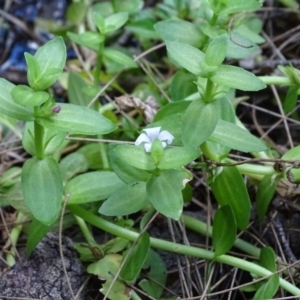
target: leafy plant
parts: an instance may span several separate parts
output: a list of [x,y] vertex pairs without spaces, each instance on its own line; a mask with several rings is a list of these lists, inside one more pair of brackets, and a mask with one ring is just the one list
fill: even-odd
[[[1,77],[0,82],[0,121],[12,128],[16,127],[16,119],[26,122],[22,136],[23,147],[31,157],[27,159],[22,168],[10,168],[0,178],[0,191],[8,197],[0,205],[12,205],[19,211],[18,220],[30,220],[26,252],[31,253],[37,244],[50,229],[57,225],[64,203],[80,227],[88,243],[76,246],[82,260],[91,262],[87,270],[105,280],[101,292],[111,299],[131,299],[127,284],[137,284],[156,300],[162,297],[166,277],[164,264],[152,247],[227,264],[248,271],[255,277],[266,277],[262,282],[253,284],[250,289],[255,292],[254,299],[272,298],[280,286],[295,296],[300,294],[299,289],[278,276],[275,253],[268,247],[260,249],[236,238],[237,233],[246,230],[249,224],[252,205],[244,175],[258,182],[256,209],[260,222],[264,219],[279,182],[299,182],[299,148],[290,149],[280,158],[287,164],[277,168],[269,146],[245,128],[235,113],[234,91],[253,92],[262,90],[270,83],[289,87],[283,105],[286,114],[294,109],[299,89],[299,71],[292,67],[279,67],[284,76],[258,77],[243,68],[227,64],[227,58],[241,59],[250,56],[264,40],[260,35],[261,23],[257,17],[247,11],[261,8],[261,2],[256,0],[246,1],[164,1],[148,12],[141,9],[143,1],[117,1],[96,2],[89,10],[81,1],[70,4],[67,18],[74,26],[74,32],[67,32],[68,38],[81,47],[89,49],[96,57],[95,67],[83,66],[81,72],[62,73],[66,63],[66,48],[63,38],[57,37],[43,46],[33,55],[26,53],[28,85],[14,85]],[[124,27],[141,40],[141,48],[147,48],[153,39],[162,39],[166,46],[167,56],[164,60],[174,73],[167,83],[150,74],[133,92],[133,96],[159,94],[157,101],[161,107],[150,124],[144,117],[145,111],[134,105],[136,116],[131,117],[119,115],[113,102],[101,106],[97,98],[105,93],[99,83],[112,81],[113,75],[124,70],[139,72],[137,63],[126,48],[110,46],[112,41]],[[156,212],[175,221],[182,220],[186,226],[211,237],[214,251],[169,242],[149,237],[146,225]],[[206,180],[219,206],[213,217],[213,227],[182,214],[185,203],[191,200],[191,182],[195,168],[208,174]],[[75,151],[61,158],[61,151],[65,150],[67,133],[75,135],[71,139],[88,142],[90,134],[100,144],[86,144]],[[117,236],[117,238],[101,245],[95,242],[86,222]],[[67,87],[69,103],[57,103],[50,87],[58,80]],[[233,149],[260,159],[261,165],[235,161],[229,156]],[[234,245],[257,259],[254,263],[226,254]],[[143,211],[140,234],[133,229],[133,221],[125,216]],[[110,86],[122,93],[126,93],[117,81]],[[19,233],[13,228],[15,242]],[[104,140],[104,134],[110,134],[110,140]],[[89,26],[83,29],[82,24],[85,20]],[[142,276],[146,271],[148,278]]]

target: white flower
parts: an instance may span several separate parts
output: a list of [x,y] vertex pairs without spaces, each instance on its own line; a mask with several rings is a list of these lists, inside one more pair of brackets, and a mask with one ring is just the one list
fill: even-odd
[[146,152],[150,152],[151,150],[152,144],[156,138],[161,142],[164,149],[168,145],[166,144],[171,144],[174,138],[172,134],[165,130],[161,132],[160,131],[161,127],[155,127],[153,128],[144,129],[142,130],[146,132],[141,134],[140,135],[135,142],[135,145],[139,145],[144,142],[144,147]]

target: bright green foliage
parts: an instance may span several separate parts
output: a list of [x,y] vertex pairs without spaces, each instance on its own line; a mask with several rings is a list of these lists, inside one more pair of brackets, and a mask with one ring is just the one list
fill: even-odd
[[149,202],[147,198],[146,191],[146,182],[139,182],[131,183],[115,191],[102,205],[99,210],[99,213],[103,214],[107,216],[123,216],[138,212],[146,206]]
[[236,233],[237,229],[235,217],[230,205],[226,205],[219,208],[215,214],[213,222],[212,242],[215,250],[215,256],[219,256],[224,254],[230,250],[234,243],[236,238]]
[[219,117],[219,115],[215,102],[206,104],[204,101],[194,101],[188,108],[185,113],[183,117],[182,126],[182,141],[185,146],[190,147],[196,147],[200,145],[208,139],[213,132],[217,124]]
[[150,202],[156,210],[167,217],[177,220],[180,218],[182,212],[183,204],[183,200],[182,196],[181,191],[183,187],[183,181],[186,175],[184,171],[174,170],[165,170],[158,176],[153,175],[147,182],[147,196]]
[[33,219],[31,223],[28,231],[28,235],[26,245],[26,254],[29,256],[38,244],[41,241],[51,228],[51,225],[46,225],[40,222],[36,219]]
[[149,295],[156,299],[159,299],[163,292],[163,287],[165,286],[167,275],[167,271],[164,262],[160,256],[150,248],[145,262],[143,266],[143,272],[147,272],[147,279],[143,279],[139,282],[139,286]]
[[[134,282],[137,278],[146,260],[150,245],[150,241],[149,234],[146,232],[142,233],[137,241],[137,242],[130,251],[128,256],[124,264],[120,273],[120,278],[128,282]],[[125,254],[124,259],[126,256]]]
[[267,175],[259,182],[255,201],[256,203],[256,208],[258,217],[260,221],[263,221],[265,216],[267,212],[268,207],[270,203],[273,198],[276,188],[278,182],[280,178],[280,176],[271,175]]
[[6,80],[2,78],[0,78],[0,91],[1,89],[0,97],[0,101],[1,113],[2,113],[12,118],[14,118],[18,120],[30,121],[34,120],[33,111],[33,109],[29,107],[25,107],[16,103],[13,99],[11,95],[12,90],[14,89],[15,85]]
[[116,129],[116,125],[106,118],[97,112],[87,108],[71,104],[60,103],[61,110],[58,114],[53,113],[53,114],[47,117],[38,117],[37,122],[41,125],[45,127],[54,129],[75,134],[88,134],[86,135],[103,134],[108,133]]
[[138,147],[129,145],[119,145],[121,146],[117,146],[114,150],[115,152],[123,161],[136,168],[144,170],[153,170],[156,168],[155,163],[152,157],[147,153],[145,151],[142,147]]
[[228,39],[227,35],[224,34],[214,39],[208,46],[205,53],[205,61],[208,65],[213,66],[219,66],[224,60],[226,56],[227,50]]
[[68,36],[71,40],[80,45],[86,47],[95,51],[98,51],[101,44],[103,43],[105,38],[98,33],[89,31],[88,31],[81,34],[77,34],[70,32],[67,33]]
[[25,56],[28,68],[28,81],[30,86],[34,89],[40,91],[44,90],[51,86],[58,78],[58,77],[62,72],[65,65],[66,59],[66,48],[63,40],[60,36],[55,38],[38,49],[34,56],[27,55]]
[[200,47],[203,35],[197,26],[193,23],[182,20],[176,19],[178,20],[173,20],[169,19],[164,21],[157,22],[154,27],[159,36],[165,41],[179,41],[177,42],[188,44],[195,47]]
[[175,60],[179,65],[195,75],[197,75],[201,74],[202,69],[200,65],[205,60],[205,56],[203,52],[194,47],[187,44],[175,41],[167,41],[166,44],[168,52],[171,58]]
[[63,187],[61,175],[57,162],[51,157],[46,157],[41,160],[34,158],[28,159],[25,163],[22,170],[22,190],[25,202],[35,218],[44,225],[51,225],[58,218],[61,207],[63,192]]
[[277,271],[276,256],[272,248],[270,247],[263,247],[260,254],[260,265],[269,270],[272,272],[276,272]]
[[79,175],[72,179],[66,184],[65,189],[65,195],[69,197],[68,200],[68,204],[75,204],[86,203],[96,201],[103,200],[107,198],[116,190],[124,186],[124,183],[118,178],[114,172],[106,171],[95,171]]
[[115,282],[109,293],[107,293],[110,286],[113,280],[112,274],[116,274],[121,264],[122,256],[118,254],[109,254],[105,256],[105,257],[98,261],[89,265],[87,269],[87,272],[98,276],[106,281],[101,291],[104,295],[108,294],[109,299],[114,300],[129,300],[130,298],[129,291],[126,285],[122,282],[118,280]]
[[245,184],[241,175],[236,167],[224,167],[221,173],[215,179],[211,184],[212,191],[219,204],[222,206],[229,205],[233,211],[237,226],[239,229],[244,230],[247,228],[249,222],[251,205],[248,193]]
[[275,274],[269,278],[266,283],[265,283],[258,289],[253,298],[254,300],[267,299],[272,299],[273,297],[276,293],[278,289],[279,285],[279,281],[280,279],[278,274]]
[[262,89],[267,86],[258,78],[254,74],[247,71],[241,68],[233,66],[223,65],[218,68],[218,70],[212,75],[211,79],[214,83],[227,86],[231,88],[237,89],[245,91],[257,91]]
[[47,92],[41,91],[35,91],[31,88],[25,85],[19,85],[15,87],[11,90],[11,95],[14,101],[19,104],[25,106],[38,106],[42,104],[48,100],[50,96]]
[[[49,128],[45,128],[44,133],[43,139],[44,151],[45,155],[52,155],[56,152],[60,150],[64,144],[66,135],[66,133],[53,129]],[[35,156],[36,156],[35,138],[34,131],[34,122],[27,122],[23,133],[22,144],[24,148],[30,155]]]
[[164,151],[164,155],[160,161],[159,162],[157,167],[162,170],[165,169],[178,168],[185,165],[194,160],[200,156],[200,151],[196,149],[182,148],[172,148]]
[[113,150],[118,146],[111,144],[109,146],[109,158],[111,166],[114,171],[121,180],[127,183],[133,183],[139,180],[142,181],[146,181],[149,179],[150,175],[148,172],[139,168],[140,166],[135,167],[128,163],[127,164],[126,158],[122,159],[122,155],[120,156],[116,153],[119,153]]
[[258,152],[263,151],[267,149],[263,142],[247,131],[234,124],[219,119],[214,131],[209,138],[209,140],[240,151],[247,152]]
[[73,152],[62,159],[59,164],[59,165],[64,183],[65,182],[69,180],[79,173],[82,173],[87,171],[89,167],[89,164],[87,158],[81,153],[77,152]]

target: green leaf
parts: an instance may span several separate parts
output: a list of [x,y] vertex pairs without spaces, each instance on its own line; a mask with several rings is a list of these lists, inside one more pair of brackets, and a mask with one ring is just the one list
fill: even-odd
[[145,19],[138,20],[134,21],[131,21],[129,25],[126,25],[126,29],[136,35],[139,39],[143,40],[144,39],[159,39],[159,35],[154,31],[154,25],[156,24],[156,20],[155,20],[151,18],[147,18]]
[[161,38],[165,41],[177,41],[181,43],[188,44],[197,48],[201,47],[201,43],[203,35],[201,31],[195,24],[180,19],[174,20],[170,19],[163,21],[157,22],[154,27],[155,30]]
[[118,146],[114,144],[110,144],[109,147],[109,152],[108,152],[110,164],[113,170],[121,180],[127,183],[132,183],[138,181],[146,181],[149,179],[150,175],[147,171],[139,169],[129,164],[118,155],[114,150]]
[[201,74],[202,69],[200,65],[205,60],[205,56],[203,52],[194,47],[187,44],[182,43],[175,41],[166,41],[166,44],[168,52],[171,58],[175,60],[179,65],[195,75],[197,75]]
[[277,270],[276,258],[276,254],[275,253],[271,247],[265,247],[261,249],[260,255],[260,259],[259,264],[263,267],[272,272],[276,272]]
[[65,195],[69,195],[68,204],[76,204],[92,202],[106,199],[115,191],[120,188],[124,186],[124,184],[117,176],[114,172],[106,171],[95,171],[79,175],[72,179],[66,184],[65,189]]
[[244,230],[247,228],[249,222],[251,205],[248,193],[243,178],[236,167],[224,167],[222,172],[215,179],[211,184],[212,191],[219,204],[222,206],[229,205],[233,211],[236,221],[237,225],[239,229]]
[[69,132],[75,134],[85,134],[89,135],[100,134],[105,134],[110,132],[118,128],[111,121],[103,116],[97,112],[91,109],[84,107],[71,104],[59,103],[60,108],[61,106],[61,111],[48,117],[38,118],[37,121],[42,126],[59,130],[65,132]]
[[51,229],[51,225],[49,226],[42,223],[35,219],[34,218],[30,224],[27,237],[26,248],[26,252],[27,256],[31,256],[30,255],[35,248],[39,243],[46,235],[50,230]]
[[209,140],[226,146],[240,151],[247,152],[256,152],[265,151],[267,148],[263,142],[247,131],[232,123],[219,119],[216,127],[215,128],[214,132],[210,135]]
[[97,52],[99,51],[100,45],[104,40],[105,39],[104,36],[100,35],[99,33],[88,31],[85,32],[80,34],[76,34],[71,32],[67,32],[67,36],[75,43],[93,50]]
[[[57,37],[52,40],[48,42],[43,46],[38,49],[34,56],[38,63],[40,68],[40,77],[35,78],[34,88],[38,90],[44,90],[51,86],[57,80],[59,76],[62,72],[66,62],[66,47],[62,37]],[[51,71],[55,69],[57,71]]]
[[[100,291],[105,295],[107,295],[109,299],[114,300],[128,300],[131,298],[129,294],[130,291],[127,286],[122,281],[116,280],[113,285],[112,284],[113,279],[111,274],[117,274],[118,270],[120,267],[122,259],[122,256],[118,254],[108,254],[103,258],[96,262],[89,265],[86,272],[96,275],[100,278],[107,280],[103,287]],[[112,288],[110,288],[111,284]]]
[[257,91],[265,88],[266,86],[264,82],[253,74],[241,68],[233,66],[225,65],[220,65],[214,75],[210,78],[214,83],[226,86],[244,91]]
[[46,157],[41,160],[34,158],[28,159],[23,166],[21,178],[22,188],[25,203],[35,218],[44,225],[51,225],[58,217],[60,212],[63,193],[63,185],[61,175],[58,164],[52,157]]
[[76,175],[76,174],[85,172],[88,170],[89,166],[88,160],[86,158],[83,154],[76,152],[74,152],[66,156],[60,161],[59,165],[61,172],[64,183],[65,182],[69,180]]
[[138,11],[143,7],[144,3],[144,1],[140,0],[117,0],[113,3],[115,3],[116,11],[120,12],[121,11],[125,11],[129,13],[130,14],[132,14]]
[[265,283],[258,289],[253,298],[253,300],[270,299],[274,298],[273,297],[276,293],[278,289],[280,279],[278,274],[274,274],[273,276],[268,279],[266,283]]
[[227,3],[226,8],[222,9],[220,13],[224,15],[234,14],[237,13],[247,10],[255,10],[261,7],[262,6],[261,1],[257,0],[246,0],[248,1],[240,0],[228,0]]
[[11,95],[14,101],[19,104],[25,106],[38,106],[42,104],[48,100],[50,96],[47,92],[41,91],[35,91],[31,88],[25,85],[18,85],[13,88],[11,92]]
[[138,276],[146,260],[147,256],[150,246],[150,238],[148,233],[144,231],[144,233],[140,235],[138,239],[136,244],[133,247],[132,251],[130,251],[129,255],[126,260],[124,264],[120,273],[120,278],[128,282],[134,282]]
[[114,14],[106,18],[105,19],[104,33],[102,34],[107,34],[114,31],[118,30],[120,28],[127,22],[128,18],[128,12],[120,12],[115,14]]
[[92,17],[93,21],[97,27],[99,31],[101,34],[102,35],[106,34],[105,33],[105,22],[104,18],[101,13],[96,10],[92,10]]
[[[54,129],[46,128],[44,128],[44,135],[43,140],[45,156],[52,155],[61,149],[65,142],[66,133],[58,131]],[[36,149],[34,139],[34,123],[32,122],[26,122],[22,140],[22,144],[24,148],[27,152],[33,156],[36,156]]]
[[299,86],[290,86],[288,89],[286,96],[283,102],[283,107],[285,114],[287,114],[292,111],[295,107],[297,103],[298,97]]
[[182,141],[185,146],[190,147],[197,147],[207,140],[214,131],[218,121],[219,117],[219,113],[214,102],[206,104],[204,101],[197,100],[193,101],[186,111],[183,117],[182,126]]
[[212,40],[209,44],[205,53],[205,61],[208,65],[213,66],[217,66],[221,65],[224,60],[226,56],[228,43],[228,38],[226,34],[224,34]]
[[68,77],[68,99],[70,103],[83,106],[87,106],[93,98],[91,96],[84,92],[85,89],[89,89],[91,88],[83,78],[78,73],[71,71],[70,70]]
[[164,290],[163,286],[164,287],[166,283],[167,275],[167,270],[164,262],[160,256],[154,251],[150,248],[145,262],[143,266],[143,273],[147,271],[147,279],[143,279],[139,282],[139,286],[143,289],[142,290],[155,299],[160,299],[161,296]]
[[167,170],[162,172],[159,176],[152,175],[147,183],[147,196],[151,203],[158,212],[166,216],[175,220],[179,219],[181,215],[183,207],[183,200],[181,191],[182,189],[182,182],[177,178],[175,173],[181,171],[171,170]]
[[89,169],[103,169],[103,163],[101,157],[99,144],[97,143],[92,143],[82,146],[80,149],[79,148],[77,152],[83,154],[86,158],[87,160],[89,165]]
[[0,78],[0,101],[1,113],[18,120],[31,121],[35,120],[34,119],[33,110],[32,108],[28,108],[18,104],[14,101],[11,95],[11,92],[15,86],[15,85],[6,80],[2,78]]
[[83,22],[86,12],[87,8],[88,8],[86,4],[82,2],[73,2],[68,6],[66,16],[67,20],[74,24],[78,25],[82,22]]
[[115,191],[102,205],[99,210],[99,214],[100,213],[107,216],[123,216],[138,212],[146,206],[149,202],[146,196],[146,183],[139,181],[137,182],[131,183]]
[[[197,79],[194,75],[187,72],[183,70],[179,70],[173,78],[170,90],[172,102],[173,101],[175,102],[183,100],[187,97],[197,92],[197,88],[194,82]],[[171,104],[175,104],[173,103],[168,103]]]
[[115,148],[115,153],[125,162],[131,165],[132,166],[142,170],[154,170],[156,167],[154,163],[154,161],[150,154],[145,151],[144,148],[136,146],[128,145],[120,145]]
[[237,227],[235,217],[230,205],[226,205],[219,208],[215,214],[213,222],[212,241],[213,246],[215,250],[215,255],[216,257],[224,254],[228,252],[231,248],[235,242],[236,238]]
[[137,66],[137,63],[130,57],[122,52],[118,50],[107,47],[103,50],[103,56],[125,67],[134,68],[138,67]]
[[160,169],[173,169],[184,166],[185,165],[191,162],[200,156],[201,152],[197,149],[181,148],[171,148],[164,151],[164,155],[163,157],[160,161],[157,167]]
[[276,188],[278,182],[280,178],[279,177],[277,178],[273,176],[275,175],[265,175],[258,185],[258,187],[255,201],[256,205],[257,214],[260,221],[263,221],[268,209],[268,207],[270,203],[273,198]]
[[41,72],[39,64],[37,60],[34,56],[29,53],[24,53],[25,58],[28,70],[27,71],[27,77],[29,85],[33,88],[35,87],[35,83],[41,76]]
[[188,107],[191,103],[191,101],[178,101],[178,102],[171,103],[173,102],[167,104],[160,109],[157,113],[154,118],[154,122],[156,122],[164,119],[165,117],[173,115],[177,113],[184,113]]
[[227,56],[228,58],[241,59],[246,58],[250,56],[256,52],[259,48],[255,43],[242,35],[234,29],[231,32],[230,38],[228,42],[227,53],[226,57]]
[[[282,159],[287,160],[300,160],[300,145],[297,146],[287,151],[282,157]],[[300,168],[295,168],[291,170],[292,175],[293,175],[295,183],[300,181]]]

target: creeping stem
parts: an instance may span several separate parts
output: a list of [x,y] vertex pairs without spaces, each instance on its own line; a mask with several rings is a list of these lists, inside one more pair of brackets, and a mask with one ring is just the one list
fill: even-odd
[[[224,263],[255,274],[260,277],[265,277],[272,276],[272,272],[254,263],[249,262],[245,260],[228,255],[223,255],[216,257],[214,252],[207,250],[190,246],[175,243],[155,238],[150,238],[150,245],[153,247],[179,254],[197,257],[202,259],[213,260],[217,262]],[[96,227],[116,236],[132,241],[136,241],[140,234],[112,223],[76,205],[68,206],[69,211],[85,220]],[[284,279],[280,278],[280,286],[293,295],[300,296],[300,289],[295,286]]]

